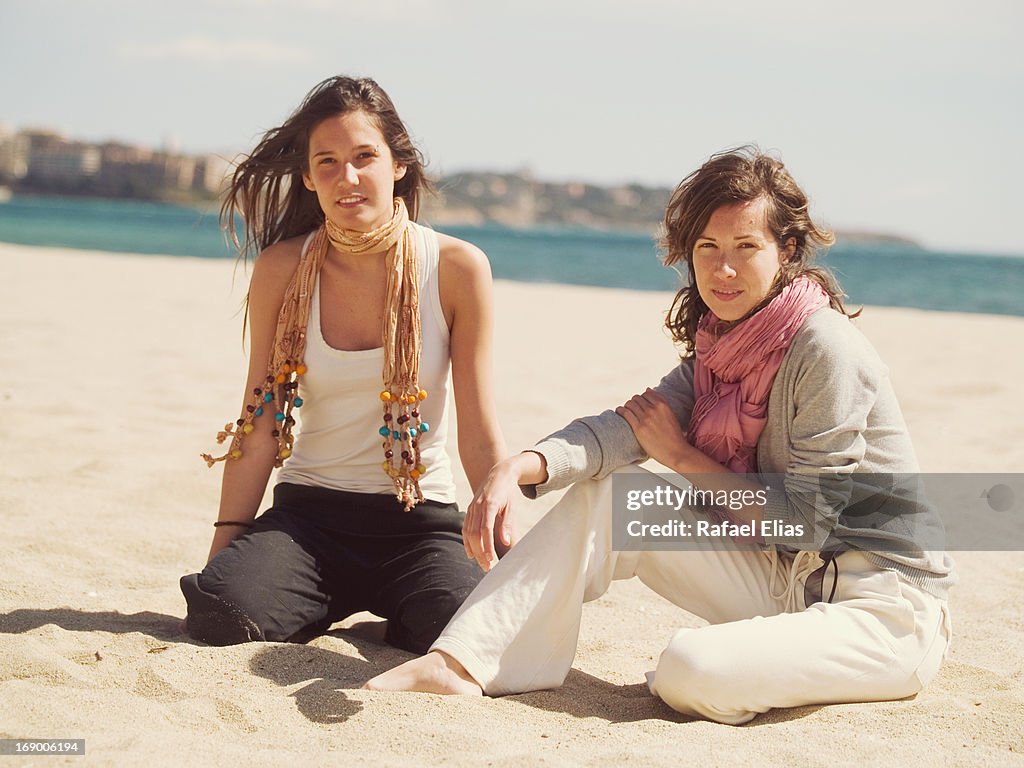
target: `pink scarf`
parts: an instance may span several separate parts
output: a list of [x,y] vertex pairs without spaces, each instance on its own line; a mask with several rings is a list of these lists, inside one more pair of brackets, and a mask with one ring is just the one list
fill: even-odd
[[702,317],[697,329],[694,374],[695,401],[687,438],[697,448],[736,473],[752,473],[757,471],[757,443],[767,420],[768,397],[776,375],[792,339],[813,312],[829,303],[829,297],[817,282],[803,276],[790,283],[766,306],[751,317],[719,337],[719,318],[710,311]]

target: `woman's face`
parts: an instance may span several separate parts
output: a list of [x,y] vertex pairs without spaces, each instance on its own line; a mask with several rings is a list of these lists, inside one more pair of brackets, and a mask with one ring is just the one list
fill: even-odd
[[387,222],[393,214],[394,183],[405,175],[405,167],[396,163],[382,134],[370,117],[362,111],[353,111],[325,119],[315,127],[310,135],[307,172],[302,176],[305,186],[316,193],[320,205],[325,214],[334,224],[343,229],[369,232]]
[[713,212],[706,226],[697,239],[692,254],[692,260],[698,292],[703,300],[719,319],[726,321],[739,320],[766,297],[782,264],[794,254],[795,243],[792,239],[782,252],[767,225],[766,212],[767,201],[762,197],[754,201],[721,206]]

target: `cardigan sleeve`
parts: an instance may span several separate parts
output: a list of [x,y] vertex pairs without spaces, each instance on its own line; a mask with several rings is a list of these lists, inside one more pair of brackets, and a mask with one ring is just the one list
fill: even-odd
[[[854,494],[855,475],[865,459],[870,418],[888,371],[866,339],[842,317],[843,329],[838,335],[813,328],[794,342],[784,380],[781,401],[769,406],[780,410],[778,417],[788,420],[788,454],[774,458],[776,466],[784,468],[784,475],[771,477],[764,511],[765,519],[800,524],[804,530],[813,532],[814,545],[821,548],[839,522],[840,514],[847,509]],[[893,428],[905,429],[901,423]]]
[[[601,479],[620,467],[646,460],[648,457],[637,441],[628,423],[612,409],[599,414],[576,419],[564,428],[539,441],[533,450],[545,457],[549,479],[541,485],[523,487],[524,494],[532,498],[567,486],[581,479]],[[693,403],[693,359],[686,359],[661,379],[654,390],[664,397],[684,430],[688,429]]]

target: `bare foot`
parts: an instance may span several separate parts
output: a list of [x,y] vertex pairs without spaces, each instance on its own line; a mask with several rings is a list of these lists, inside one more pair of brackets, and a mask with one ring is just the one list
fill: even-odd
[[432,651],[424,656],[413,659],[375,677],[363,685],[363,689],[382,691],[414,691],[441,694],[482,695],[481,687],[457,660],[439,651]]

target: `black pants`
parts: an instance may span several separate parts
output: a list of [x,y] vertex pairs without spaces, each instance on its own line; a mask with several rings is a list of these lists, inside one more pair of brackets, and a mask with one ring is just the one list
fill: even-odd
[[274,488],[274,505],[255,521],[255,527],[217,554],[200,573],[183,577],[180,584],[188,605],[188,631],[194,638],[218,646],[250,641],[304,641],[326,630],[334,622],[365,609],[387,620],[386,641],[395,646],[424,654],[484,574],[474,561],[467,560],[461,538],[462,516],[456,505],[426,500],[407,513],[391,494],[363,494],[281,483]]

